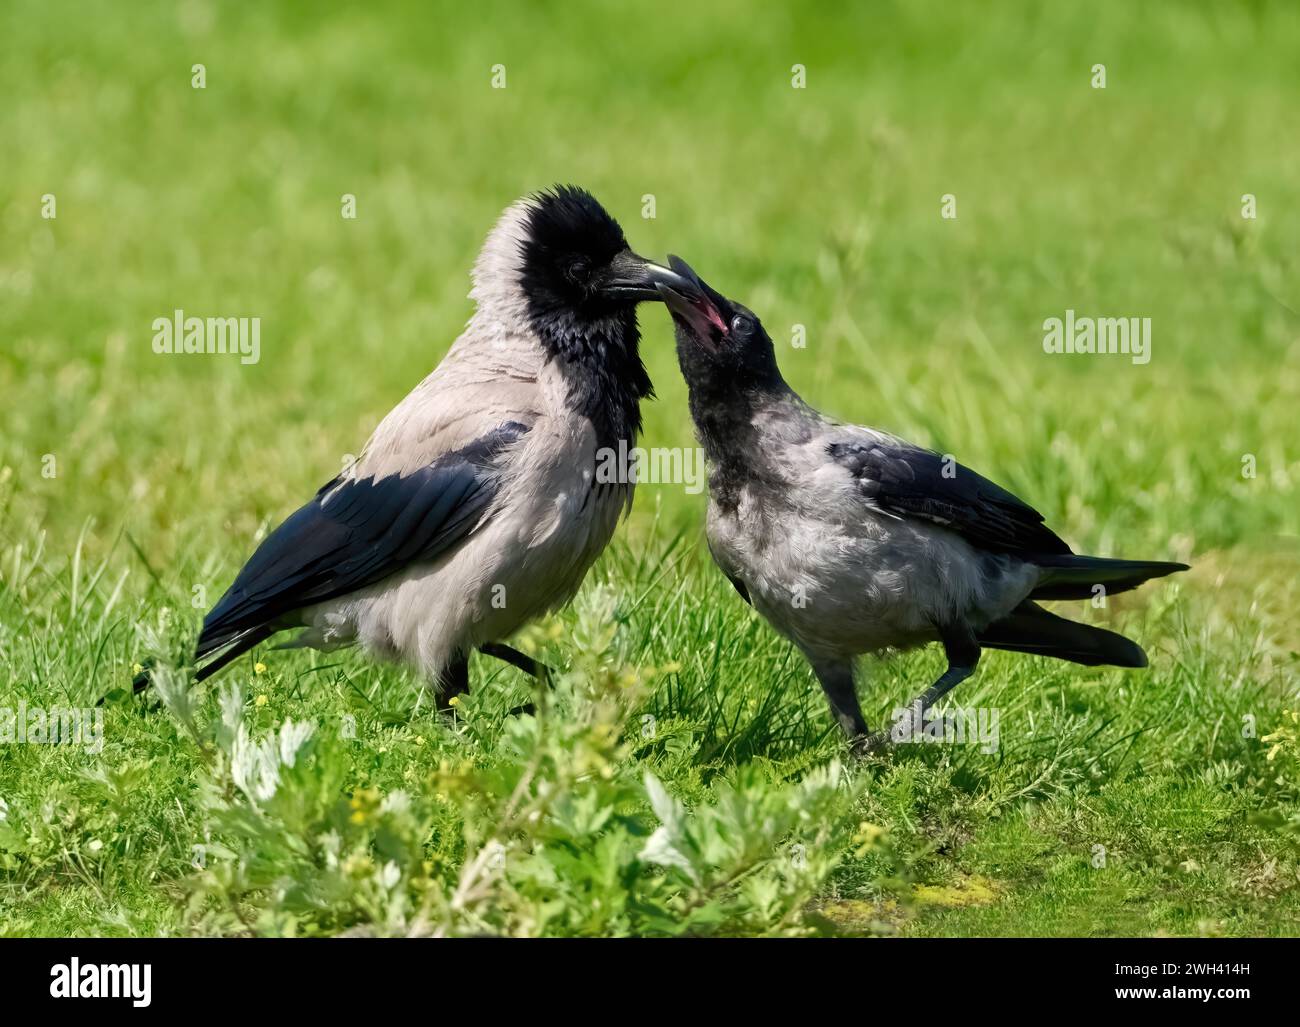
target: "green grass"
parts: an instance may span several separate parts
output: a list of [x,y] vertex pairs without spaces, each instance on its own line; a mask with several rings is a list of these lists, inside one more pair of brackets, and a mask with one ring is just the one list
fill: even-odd
[[[1296,737],[1300,505],[1300,146],[1290,125],[1300,11],[1281,3],[1096,6],[881,4],[847,15],[836,5],[562,5],[239,5],[8,4],[0,14],[0,398],[0,707],[86,705],[122,687],[137,660],[184,661],[202,616],[264,532],[331,476],[380,418],[441,356],[468,315],[467,270],[492,219],[515,197],[561,180],[592,188],[645,254],[678,253],[764,317],[789,380],[816,406],[947,451],[1027,498],[1080,551],[1191,561],[1193,572],[1075,614],[1132,634],[1152,655],[1148,671],[1123,673],[990,652],[952,702],[1001,710],[1001,747],[916,746],[867,763],[846,756],[809,669],[730,591],[701,548],[704,497],[648,485],[574,607],[523,638],[565,673],[538,718],[506,717],[530,684],[484,660],[454,721],[436,715],[411,674],[349,654],[263,653],[197,690],[166,670],[151,702],[109,696],[103,750],[0,743],[0,931],[14,934],[465,933],[1288,934],[1300,920],[1300,758]],[[153,355],[150,322],[173,311],[262,317],[262,361]],[[1044,354],[1042,322],[1067,310],[1153,319],[1152,361]],[[644,309],[644,351],[659,397],[646,408],[646,446],[692,444],[667,318]],[[863,665],[859,692],[875,722],[939,673],[936,652]],[[314,727],[291,766],[258,760],[253,741],[303,722]],[[255,787],[257,768],[279,775],[272,795]],[[357,196],[357,220],[340,218],[341,194]],[[957,196],[957,220],[939,218],[942,195]],[[1258,219],[1240,217],[1242,194],[1257,196]],[[1107,89],[1089,87],[1093,64],[1107,65]],[[207,89],[190,88],[192,64],[206,65]],[[807,66],[807,89],[790,88],[793,64]],[[491,89],[492,65],[506,65],[507,89]],[[40,218],[45,193],[57,196],[57,219]]]

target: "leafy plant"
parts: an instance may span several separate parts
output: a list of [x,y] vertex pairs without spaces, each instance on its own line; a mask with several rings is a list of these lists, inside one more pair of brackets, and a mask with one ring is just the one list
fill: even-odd
[[[633,757],[642,737],[635,713],[658,669],[627,667],[627,640],[611,590],[588,592],[567,643],[577,655],[574,665],[536,693],[537,714],[501,718],[490,749],[472,741],[461,761],[443,760],[418,788],[383,791],[352,779],[345,740],[308,723],[289,719],[263,731],[249,725],[250,704],[238,684],[220,691],[216,718],[200,723],[200,700],[170,668],[161,668],[157,683],[163,702],[203,755],[204,839],[197,844],[190,910],[201,930],[280,934],[317,933],[573,935],[622,934],[794,933],[806,929],[802,911],[835,865],[851,830],[852,791],[836,761],[787,783],[756,765],[740,768],[715,786],[710,800],[690,810]],[[523,641],[534,652],[557,636],[546,624]],[[461,704],[460,717],[488,717],[471,701]]]

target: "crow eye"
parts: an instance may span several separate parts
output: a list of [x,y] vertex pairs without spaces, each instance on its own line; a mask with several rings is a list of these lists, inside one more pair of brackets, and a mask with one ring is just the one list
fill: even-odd
[[733,333],[742,334],[747,334],[753,325],[751,321],[748,317],[738,314],[733,317],[730,327]]
[[568,276],[571,280],[578,281],[587,278],[590,270],[590,263],[588,259],[584,257],[575,257],[570,260],[567,266],[566,271]]

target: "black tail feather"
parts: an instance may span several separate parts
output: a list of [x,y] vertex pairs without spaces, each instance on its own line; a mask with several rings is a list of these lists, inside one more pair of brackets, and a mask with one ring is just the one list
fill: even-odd
[[274,634],[279,629],[265,625],[250,629],[236,637],[222,654],[200,668],[195,675],[195,681],[200,682],[218,672],[231,662]]
[[1104,594],[1113,595],[1133,589],[1150,579],[1189,569],[1189,565],[1174,562],[1123,560],[1067,554],[1037,556],[1032,560],[1042,571],[1038,584],[1028,598],[1035,600],[1063,600],[1092,598],[1098,585],[1104,589]]
[[1146,667],[1148,662],[1145,653],[1135,642],[1114,632],[1061,618],[1026,600],[1005,618],[988,626],[976,639],[981,646],[1052,657],[1086,665],[1108,665],[1124,667]]
[[[218,672],[234,660],[276,632],[276,628],[265,626],[248,631],[234,638],[229,648],[219,656],[198,670],[195,675],[195,683],[200,682]],[[151,685],[154,662],[150,657],[142,666],[142,670],[132,679],[133,692],[137,694],[147,689]]]

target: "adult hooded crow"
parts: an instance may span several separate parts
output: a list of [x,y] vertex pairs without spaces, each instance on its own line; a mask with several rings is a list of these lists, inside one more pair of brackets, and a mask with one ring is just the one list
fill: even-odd
[[566,185],[522,200],[507,209],[487,238],[472,273],[475,313],[438,367],[383,419],[355,462],[266,538],[204,621],[195,657],[215,657],[198,671],[200,681],[283,628],[306,628],[290,645],[323,648],[358,643],[373,655],[404,660],[422,670],[444,699],[467,688],[469,652],[477,647],[535,672],[532,661],[500,643],[528,620],[571,599],[632,499],[632,480],[608,483],[596,479],[597,454],[630,452],[641,424],[639,404],[652,388],[638,352],[637,302],[660,297],[656,285],[676,282],[676,275],[632,253],[618,224],[589,193]]
[[714,559],[742,596],[803,651],[817,674],[838,724],[869,749],[886,741],[883,733],[870,737],[854,690],[852,661],[856,654],[942,643],[949,668],[914,704],[897,737],[906,736],[930,705],[973,672],[983,647],[1013,650],[1093,665],[1146,666],[1140,646],[1116,633],[1063,619],[1037,606],[1036,600],[1091,599],[1098,584],[1109,593],[1125,592],[1152,578],[1187,569],[1182,563],[1120,560],[1075,555],[1033,509],[999,486],[948,459],[873,429],[833,421],[809,406],[783,381],[771,341],[755,314],[712,290],[675,256],[669,262],[689,285],[662,284],[661,291],[676,324],[677,353],[688,388],[690,410],[710,467],[707,539]]

